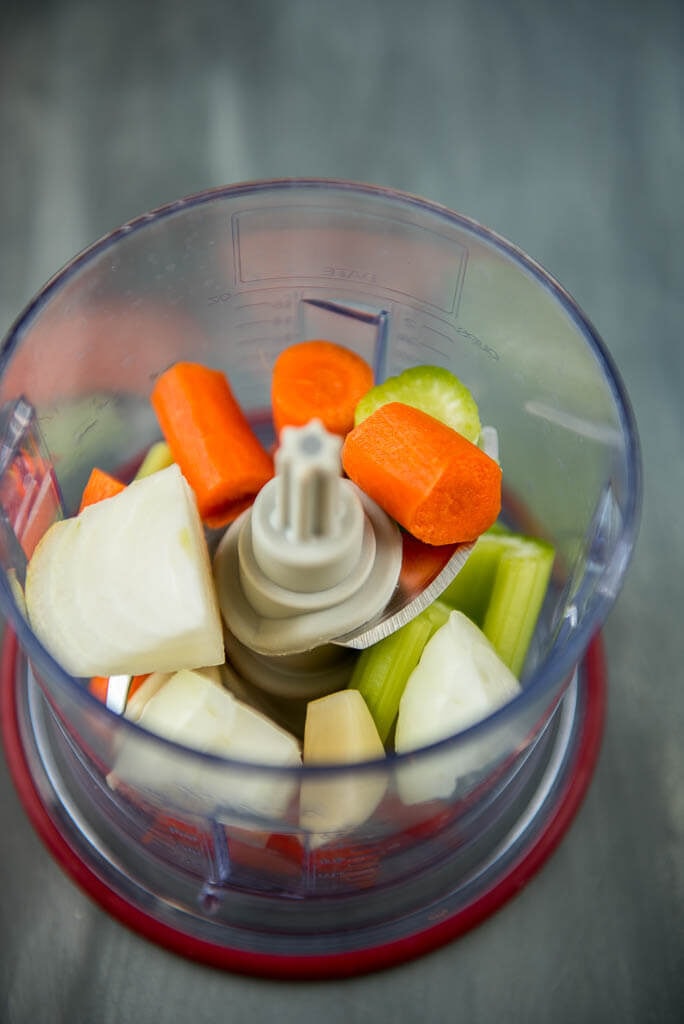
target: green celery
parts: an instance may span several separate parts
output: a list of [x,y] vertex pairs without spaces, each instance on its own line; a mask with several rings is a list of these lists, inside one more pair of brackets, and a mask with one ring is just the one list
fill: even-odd
[[502,659],[517,677],[521,673],[547,589],[554,561],[554,548],[547,542],[508,531],[493,528],[478,539],[466,564],[440,597],[444,603],[463,612],[482,629]]
[[357,661],[349,686],[359,690],[369,708],[382,742],[386,743],[398,712],[399,703],[409,677],[419,660],[426,643],[437,629],[447,621],[451,609],[437,600],[417,616],[395,632],[363,651]]
[[440,600],[451,607],[463,612],[477,625],[481,628],[485,618],[497,570],[503,549],[498,536],[487,532],[479,537],[465,564],[440,596]]
[[550,544],[537,540],[521,539],[518,545],[513,545],[502,553],[496,573],[489,603],[482,627],[484,633],[492,643],[502,659],[517,677],[521,674],[547,589],[554,561],[554,550]]

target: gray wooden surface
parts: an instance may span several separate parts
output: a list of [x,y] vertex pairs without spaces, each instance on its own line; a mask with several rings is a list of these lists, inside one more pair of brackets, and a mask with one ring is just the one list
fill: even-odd
[[0,333],[50,274],[87,243],[141,211],[200,188],[244,179],[294,175],[346,177],[394,186],[427,196],[484,222],[520,245],[562,281],[598,327],[621,369],[641,427],[646,490],[640,542],[626,585],[605,629],[610,679],[609,713],[601,760],[588,797],[564,843],[535,880],[493,918],[460,941],[398,969],[337,984],[266,982],[220,973],[183,961],[133,935],[98,909],[65,877],[34,836],[0,761],[0,1020],[5,1024],[255,1021],[350,1023],[363,1021],[666,1022],[684,1020],[684,687],[682,630],[684,553],[682,428],[684,288],[681,242],[684,237],[683,32],[681,2],[518,2],[323,0],[116,0],[0,0]]

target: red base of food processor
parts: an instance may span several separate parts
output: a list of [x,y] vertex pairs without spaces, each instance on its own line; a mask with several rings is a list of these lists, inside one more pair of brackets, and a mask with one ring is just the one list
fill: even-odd
[[506,857],[486,857],[478,872],[479,882],[469,893],[460,880],[427,907],[410,916],[400,933],[395,932],[388,942],[359,934],[358,944],[322,953],[298,953],[295,940],[287,953],[281,943],[259,951],[207,940],[155,916],[154,908],[116,890],[98,874],[95,854],[90,861],[81,834],[75,843],[75,824],[61,809],[58,791],[48,800],[31,774],[28,752],[33,738],[21,721],[20,687],[28,685],[26,672],[18,671],[22,657],[13,633],[6,630],[0,670],[2,729],[6,757],[18,793],[32,824],[54,858],[77,885],[111,915],[147,939],[181,955],[217,968],[269,978],[304,979],[342,978],[395,966],[438,948],[466,933],[498,910],[530,881],[558,845],[577,812],[594,772],[602,738],[606,695],[606,671],[600,635],[594,638],[558,710],[565,713],[565,726],[556,733],[535,789],[514,825]]

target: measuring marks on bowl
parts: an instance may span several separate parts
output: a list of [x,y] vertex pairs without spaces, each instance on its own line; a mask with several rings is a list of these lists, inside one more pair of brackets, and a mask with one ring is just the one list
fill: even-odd
[[453,368],[459,364],[461,350],[473,348],[473,336],[452,319],[438,316],[432,311],[413,307],[394,300],[375,301],[361,289],[335,289],[311,287],[289,289],[272,286],[266,288],[215,295],[210,300],[219,317],[213,329],[229,339],[236,356],[226,368],[231,381],[238,387],[245,406],[262,408],[269,404],[270,373],[278,353],[290,344],[314,338],[324,338],[342,345],[358,354],[372,366],[376,380],[380,381],[418,362]]

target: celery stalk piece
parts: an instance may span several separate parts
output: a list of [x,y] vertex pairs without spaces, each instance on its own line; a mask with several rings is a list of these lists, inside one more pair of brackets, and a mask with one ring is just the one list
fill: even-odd
[[141,479],[169,466],[173,463],[174,460],[168,445],[165,441],[158,441],[151,445],[144,458],[136,474],[136,479]]
[[382,742],[386,742],[397,715],[400,701],[409,676],[417,664],[427,642],[436,630],[447,621],[450,609],[437,600],[417,616],[396,631],[362,652],[357,662],[348,687],[359,690],[369,708]]
[[518,676],[521,672],[547,589],[554,560],[554,548],[545,541],[511,532],[492,529],[479,538],[466,564],[440,597],[444,603],[463,612],[482,629],[508,667]]
[[482,628],[488,607],[497,571],[504,548],[498,536],[487,532],[479,537],[472,551],[464,565],[440,596],[440,600],[445,604],[464,613],[477,625]]
[[515,675],[520,677],[548,586],[554,561],[554,548],[549,544],[538,540],[522,539],[502,553],[496,573],[488,607],[483,622],[482,629],[501,657]]
[[477,403],[468,388],[453,374],[444,367],[424,365],[409,368],[397,375],[389,378],[371,388],[359,402],[355,411],[355,426],[382,405],[389,402],[400,402],[420,409],[462,434],[473,443],[477,443],[480,435],[481,425]]

